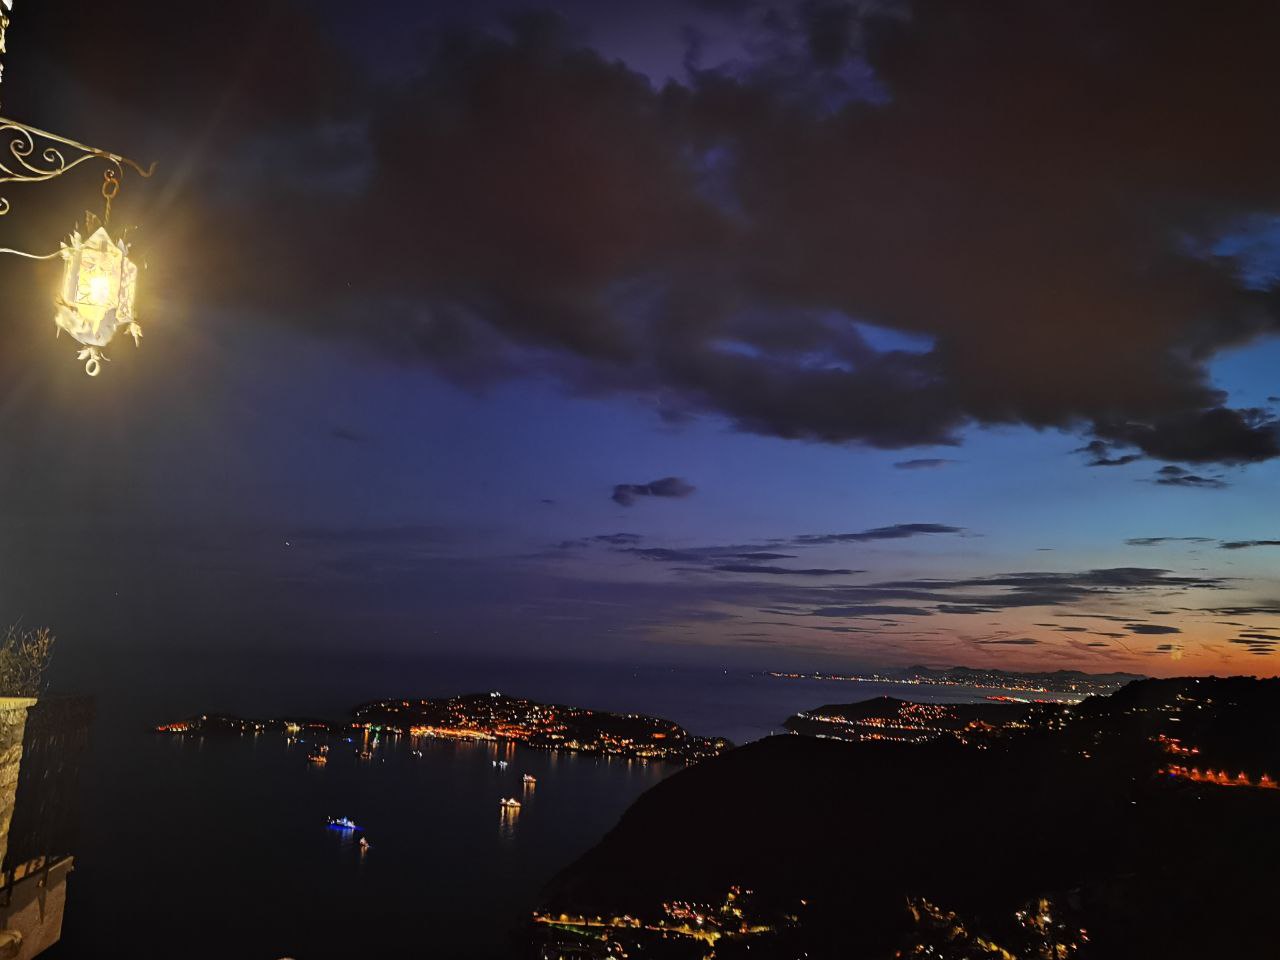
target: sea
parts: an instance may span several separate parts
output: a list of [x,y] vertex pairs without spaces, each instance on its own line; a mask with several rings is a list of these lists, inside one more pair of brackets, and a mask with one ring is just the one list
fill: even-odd
[[[62,943],[45,955],[54,960],[126,956],[135,960],[330,960],[386,956],[480,960],[521,957],[524,922],[549,879],[600,840],[639,796],[682,768],[677,764],[551,753],[510,744],[464,743],[381,736],[368,761],[357,757],[357,744],[334,738],[324,767],[305,761],[313,742],[290,742],[282,733],[200,738],[156,735],[153,726],[208,711],[259,717],[300,715],[342,720],[358,702],[389,696],[439,696],[492,690],[533,699],[670,718],[697,734],[725,736],[739,744],[778,732],[787,715],[816,705],[894,695],[939,701],[978,700],[993,691],[777,678],[754,672],[679,666],[430,659],[409,662],[262,659],[165,665],[151,656],[125,672],[66,669],[56,676],[54,692],[94,694],[97,713],[81,798],[82,826],[68,891]],[[330,817],[350,817],[360,830],[332,830]],[[518,814],[499,806],[504,796],[522,799]]]

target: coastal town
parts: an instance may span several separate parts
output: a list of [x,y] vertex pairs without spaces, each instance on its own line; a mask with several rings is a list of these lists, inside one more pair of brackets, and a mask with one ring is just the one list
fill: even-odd
[[1114,692],[1131,681],[1144,679],[1143,675],[1127,673],[1093,674],[1073,670],[1021,673],[991,668],[956,667],[938,668],[916,666],[906,669],[881,673],[856,673],[769,671],[764,675],[775,679],[790,680],[810,680],[919,687],[965,688],[970,691],[991,691],[1031,702],[1079,702],[1089,696],[1103,696]]
[[[346,737],[367,732],[446,740],[471,740],[513,742],[538,749],[622,757],[646,761],[665,761],[689,764],[722,753],[733,745],[724,738],[696,736],[671,721],[636,713],[616,713],[510,697],[495,691],[444,698],[382,699],[355,706],[348,721],[334,722],[312,719],[250,719],[223,714],[205,714],[155,727],[157,733],[176,736],[255,735],[274,730],[286,735],[323,734]],[[309,759],[323,765],[326,755],[318,750]]]
[[[1229,913],[1232,930],[1245,931],[1271,900],[1268,866],[1279,854],[1269,828],[1280,803],[1280,679],[1190,678],[1136,680],[1111,695],[1090,697],[1078,704],[924,704],[888,698],[818,707],[791,716],[788,735],[756,741],[670,781],[584,857],[562,871],[531,918],[530,939],[541,959],[623,957],[682,960],[848,956],[925,957],[1226,956],[1206,946],[1217,930],[1185,945],[1186,930],[1159,918],[1193,913],[1199,896],[1193,880],[1211,872],[1219,879],[1214,909]],[[934,864],[925,879],[919,867],[942,838],[963,837],[962,855]],[[1034,851],[1015,874],[1008,871],[1007,851]],[[662,843],[670,853],[662,865],[650,865],[644,853]],[[1179,835],[1178,828],[1198,817],[1198,834]],[[724,797],[751,797],[751,803],[725,805]],[[1111,945],[1110,953],[1094,953],[1098,941]]]
[[919,703],[884,697],[858,703],[827,705],[793,715],[784,724],[793,733],[855,741],[872,741],[919,744],[947,737],[962,743],[983,746],[993,738],[1031,729],[1033,710],[1061,710],[1065,707],[1037,708],[1015,703],[961,704]]

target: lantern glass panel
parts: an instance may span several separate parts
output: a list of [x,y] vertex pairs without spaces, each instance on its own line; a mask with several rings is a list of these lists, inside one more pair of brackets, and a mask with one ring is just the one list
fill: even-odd
[[82,344],[101,347],[109,343],[119,327],[132,321],[134,296],[136,291],[137,267],[127,256],[124,247],[113,242],[104,228],[100,228],[82,243],[75,242],[66,250],[62,293],[56,320],[59,326]]

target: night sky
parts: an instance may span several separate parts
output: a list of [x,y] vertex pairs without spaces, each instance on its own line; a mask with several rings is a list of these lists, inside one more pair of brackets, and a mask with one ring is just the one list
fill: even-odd
[[[53,626],[65,647],[348,651],[794,667],[983,666],[1177,673],[1275,673],[1279,646],[1280,316],[1280,128],[1275,119],[1280,8],[1256,4],[1022,0],[835,3],[730,0],[524,5],[499,2],[133,2],[108,8],[16,0],[0,97],[4,114],[162,165],[151,182],[128,175],[114,216],[140,226],[142,349],[118,341],[100,378],[89,380],[50,321],[57,264],[0,263],[0,611],[6,619]],[[99,171],[90,166],[47,186],[9,186],[0,244],[50,251],[97,196]]]

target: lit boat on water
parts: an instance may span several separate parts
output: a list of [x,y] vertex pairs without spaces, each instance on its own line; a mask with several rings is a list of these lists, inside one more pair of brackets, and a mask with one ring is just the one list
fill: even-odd
[[518,809],[521,807],[521,803],[518,799],[512,798],[505,798],[500,801],[500,806],[504,808],[513,809]]
[[315,752],[308,754],[307,759],[312,764],[323,765],[327,763],[327,757],[324,753]]
[[371,751],[367,750],[363,750],[358,752],[358,758],[362,760],[371,760],[373,755]]
[[535,776],[525,773],[522,779],[525,784],[532,785],[536,784],[537,781]]
[[499,760],[495,760],[493,763],[493,767],[497,769],[503,770],[507,769],[508,765],[507,761]]
[[347,831],[360,829],[354,821],[347,817],[328,818],[328,828]]

